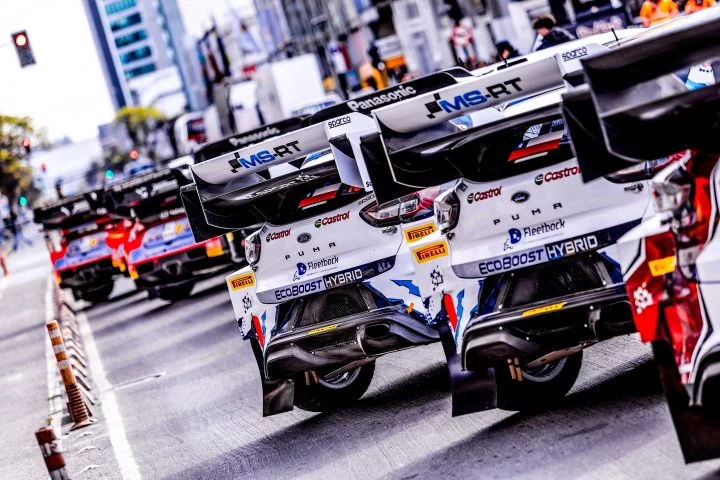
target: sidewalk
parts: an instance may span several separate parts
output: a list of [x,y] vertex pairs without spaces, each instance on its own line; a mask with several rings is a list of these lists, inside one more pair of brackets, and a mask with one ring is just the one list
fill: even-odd
[[37,244],[32,248],[25,247],[7,258],[10,276],[0,281],[0,358],[2,366],[0,373],[0,423],[3,427],[3,433],[0,437],[0,451],[4,460],[0,464],[0,478],[34,479],[47,478],[47,472],[33,433],[43,424],[48,414],[48,380],[46,356],[45,305],[45,294],[50,267],[44,245]]
[[101,405],[91,407],[97,424],[69,433],[71,425],[63,400],[50,402],[49,392],[62,390],[56,363],[50,350],[46,325],[47,317],[46,300],[51,270],[45,243],[34,238],[34,247],[23,246],[7,258],[10,275],[4,279],[0,276],[0,358],[3,368],[0,372],[0,424],[4,428],[0,437],[0,479],[48,479],[48,474],[33,433],[44,424],[54,408],[57,413],[58,407],[64,409],[58,416],[62,424],[54,427],[64,455],[67,473],[74,479],[118,479],[122,476],[113,455],[108,433],[108,426],[102,416]]

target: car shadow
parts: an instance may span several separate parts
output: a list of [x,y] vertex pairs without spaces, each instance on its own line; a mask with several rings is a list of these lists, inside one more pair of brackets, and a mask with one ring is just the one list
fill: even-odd
[[[234,450],[176,474],[171,478],[238,478],[243,475],[258,478],[291,478],[308,472],[308,462],[297,460],[312,458],[314,469],[338,462],[337,453],[341,450],[350,460],[353,455],[394,436],[403,434],[419,422],[431,419],[451,425],[451,429],[464,429],[479,423],[478,429],[452,444],[440,437],[423,439],[435,447],[412,463],[394,472],[396,478],[447,478],[452,475],[464,478],[482,462],[482,475],[479,470],[471,476],[480,477],[490,472],[503,471],[511,478],[519,472],[541,472],[536,478],[545,477],[539,469],[553,461],[553,446],[558,444],[583,445],[583,451],[577,451],[585,460],[596,454],[588,450],[587,441],[620,441],[631,450],[646,441],[647,430],[659,428],[653,423],[639,423],[637,434],[626,430],[629,417],[637,414],[638,404],[653,403],[653,418],[658,417],[657,410],[665,412],[666,418],[659,422],[666,432],[669,421],[655,365],[649,360],[639,366],[568,396],[553,409],[511,414],[500,420],[483,425],[483,418],[494,418],[502,414],[481,412],[463,417],[450,418],[449,384],[445,364],[438,363],[374,392],[347,408],[333,412],[320,413],[269,433]],[[523,439],[529,439],[531,454],[523,456],[519,452],[523,447]],[[252,392],[253,401],[257,401],[258,392]],[[598,417],[588,424],[587,416]],[[497,444],[498,451],[493,451],[492,444]],[[603,461],[602,455],[592,462]]]

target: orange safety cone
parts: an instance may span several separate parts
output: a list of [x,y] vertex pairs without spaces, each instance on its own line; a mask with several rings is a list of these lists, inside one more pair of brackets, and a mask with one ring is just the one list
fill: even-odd
[[53,320],[47,323],[47,328],[68,398],[70,410],[75,424],[70,428],[73,430],[87,426],[94,423],[83,400],[81,392],[79,388],[66,351],[60,327],[57,321]]
[[70,480],[66,471],[64,458],[57,444],[57,439],[53,429],[49,427],[43,427],[35,432],[36,438],[42,452],[49,475],[52,480]]

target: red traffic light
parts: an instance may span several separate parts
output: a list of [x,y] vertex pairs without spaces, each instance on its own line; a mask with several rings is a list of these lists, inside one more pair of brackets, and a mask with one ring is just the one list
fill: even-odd
[[24,68],[25,67],[36,63],[27,33],[25,30],[17,32],[11,34],[12,41],[16,50],[20,62],[20,66]]
[[132,149],[129,153],[130,158],[134,160],[135,160],[138,158],[139,154],[137,150],[136,149]]
[[26,148],[30,147],[30,142],[29,138],[25,137],[22,141],[22,145],[25,149]]
[[45,163],[41,163],[40,166],[42,172],[45,173],[47,170],[47,165]]
[[21,33],[15,37],[15,44],[20,47],[26,46],[27,42],[27,38],[25,34]]

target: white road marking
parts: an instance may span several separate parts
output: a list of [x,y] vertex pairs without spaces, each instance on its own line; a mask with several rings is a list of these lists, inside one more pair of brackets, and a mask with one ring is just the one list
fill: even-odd
[[119,408],[112,386],[106,378],[101,359],[85,314],[80,312],[77,317],[84,346],[93,378],[98,388],[102,410],[108,426],[109,435],[115,456],[118,463],[123,480],[140,480],[141,476],[126,435]]

